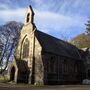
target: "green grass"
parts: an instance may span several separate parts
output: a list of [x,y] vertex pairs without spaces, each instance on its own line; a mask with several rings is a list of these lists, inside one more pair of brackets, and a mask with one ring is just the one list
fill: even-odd
[[0,76],[0,82],[8,82],[8,76],[7,75],[4,75]]

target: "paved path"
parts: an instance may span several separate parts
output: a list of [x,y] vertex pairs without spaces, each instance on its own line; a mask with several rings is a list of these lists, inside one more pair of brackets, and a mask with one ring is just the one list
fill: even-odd
[[50,86],[34,86],[22,84],[23,85],[19,84],[20,85],[12,84],[8,84],[0,83],[0,90],[90,90],[90,85],[64,85]]

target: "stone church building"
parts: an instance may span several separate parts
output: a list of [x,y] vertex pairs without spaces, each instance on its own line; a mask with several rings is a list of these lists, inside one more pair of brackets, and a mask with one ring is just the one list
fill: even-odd
[[15,56],[12,62],[9,66],[9,79],[17,83],[22,83],[39,84],[45,84],[43,85],[50,84],[62,84],[77,83],[81,83],[82,81],[85,77],[84,74],[85,76],[84,68],[85,70],[83,59],[82,61],[83,51],[79,49],[65,41],[61,40],[47,34],[42,32],[37,29],[34,23],[34,14],[33,10],[31,6],[29,6],[26,13],[25,21],[20,34],[20,39],[19,39],[15,54]]

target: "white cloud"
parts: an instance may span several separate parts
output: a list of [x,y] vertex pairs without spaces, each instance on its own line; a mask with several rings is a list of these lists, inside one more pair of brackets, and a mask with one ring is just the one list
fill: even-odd
[[18,9],[8,9],[0,10],[0,21],[5,22],[11,21],[14,20],[15,21],[19,21],[19,22],[23,20],[24,18],[25,13],[25,9],[24,8],[20,8]]
[[[52,33],[56,32],[60,34],[60,32],[63,33],[63,32],[67,32],[67,33],[71,32],[71,28],[77,28],[77,27],[82,29],[84,27],[85,19],[84,17],[73,15],[75,16],[70,16],[62,14],[50,12],[50,11],[45,12],[39,11],[35,9],[34,8],[35,14],[35,23],[38,29],[48,33]],[[0,10],[0,21],[1,21],[5,22],[14,20],[15,21],[24,22],[24,17],[26,12],[25,10],[27,9],[23,8],[19,8],[15,9],[8,9]],[[72,30],[72,32],[76,32],[74,31]],[[79,32],[77,31],[76,31],[77,33]]]
[[[68,16],[61,14],[54,13],[50,12],[40,12],[36,10],[35,11],[36,15],[35,16],[35,20],[37,24],[40,29],[47,29],[48,27],[53,29],[54,30],[58,31],[69,30],[69,28],[74,27],[78,27],[82,28],[82,26],[83,26],[85,22],[85,18],[80,16]],[[51,30],[47,31],[48,32]]]

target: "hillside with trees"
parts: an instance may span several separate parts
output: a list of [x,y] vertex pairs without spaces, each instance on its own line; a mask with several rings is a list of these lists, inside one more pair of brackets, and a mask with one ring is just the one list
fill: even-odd
[[75,45],[79,48],[90,48],[90,34],[86,34],[84,33],[82,34],[81,34],[71,40],[71,43]]
[[86,32],[77,36],[77,37],[74,38],[69,42],[75,45],[79,48],[90,48],[90,21],[87,21],[87,24],[85,24],[86,26]]

